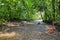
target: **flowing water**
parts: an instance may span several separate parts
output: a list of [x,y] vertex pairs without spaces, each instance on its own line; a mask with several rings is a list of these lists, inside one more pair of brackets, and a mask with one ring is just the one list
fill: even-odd
[[[46,33],[48,28],[49,27],[51,26],[44,24],[46,23],[37,24],[33,23],[35,24],[26,24],[23,26],[11,27],[10,26],[8,31],[9,33],[14,32],[16,33],[14,37],[7,38],[9,37],[5,36],[7,37],[0,37],[0,40],[59,40],[59,37],[57,33],[51,33],[53,34]],[[12,33],[12,35],[13,35],[13,34]]]

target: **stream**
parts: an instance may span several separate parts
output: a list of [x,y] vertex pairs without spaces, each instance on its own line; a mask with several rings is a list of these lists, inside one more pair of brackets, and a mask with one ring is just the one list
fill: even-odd
[[[59,36],[57,32],[51,33],[53,34],[46,33],[48,29],[48,28],[51,26],[44,23],[40,20],[41,21],[37,20],[39,21],[33,21],[33,22],[29,24],[28,22],[28,24],[26,23],[22,26],[11,27],[7,27],[10,29],[7,31],[11,33],[12,32],[18,33],[13,37],[11,38],[4,37],[0,37],[0,40],[60,40]],[[40,22],[40,24],[37,23]],[[15,23],[18,24],[20,23]]]

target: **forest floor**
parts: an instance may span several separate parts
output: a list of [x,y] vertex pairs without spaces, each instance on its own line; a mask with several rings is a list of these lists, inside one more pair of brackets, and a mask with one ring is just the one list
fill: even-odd
[[52,26],[53,25],[48,25],[42,22],[43,23],[37,24],[39,22],[34,22],[36,21],[32,22],[34,21],[30,22],[23,22],[25,23],[17,22],[9,22],[5,24],[8,26],[2,26],[3,28],[0,32],[0,40],[60,40],[59,36],[60,38],[60,33],[59,33],[55,31],[56,32],[49,34],[51,33],[47,33],[48,28]]

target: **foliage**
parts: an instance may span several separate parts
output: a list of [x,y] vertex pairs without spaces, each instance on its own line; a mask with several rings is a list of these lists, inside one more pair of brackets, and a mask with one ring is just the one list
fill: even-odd
[[60,19],[59,15],[60,17],[60,13],[59,9],[60,11],[59,7],[60,8],[59,4],[60,6],[59,0],[0,0],[0,20],[2,20],[2,19],[6,21],[10,20],[12,18],[24,19],[31,20],[35,20],[39,18],[36,16],[36,14],[38,11],[43,12],[44,12],[43,17],[42,16],[43,20],[48,20],[59,21]]
[[60,22],[59,19],[60,21],[60,16],[59,18],[60,14],[60,13],[59,9],[60,11],[59,6],[59,0],[46,0],[45,3],[47,8],[43,10],[45,11],[43,12],[45,12],[43,16],[44,16],[43,19],[44,20],[57,22]]
[[0,19],[9,20],[12,18],[25,19],[30,19],[28,20],[35,19],[37,19],[33,17],[36,17],[32,15],[36,15],[34,14],[38,11],[33,7],[34,3],[33,0],[0,0]]

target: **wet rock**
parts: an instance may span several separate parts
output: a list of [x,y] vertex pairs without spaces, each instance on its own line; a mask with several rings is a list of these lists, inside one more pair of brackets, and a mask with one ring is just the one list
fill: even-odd
[[38,25],[40,25],[40,22],[38,22]]

